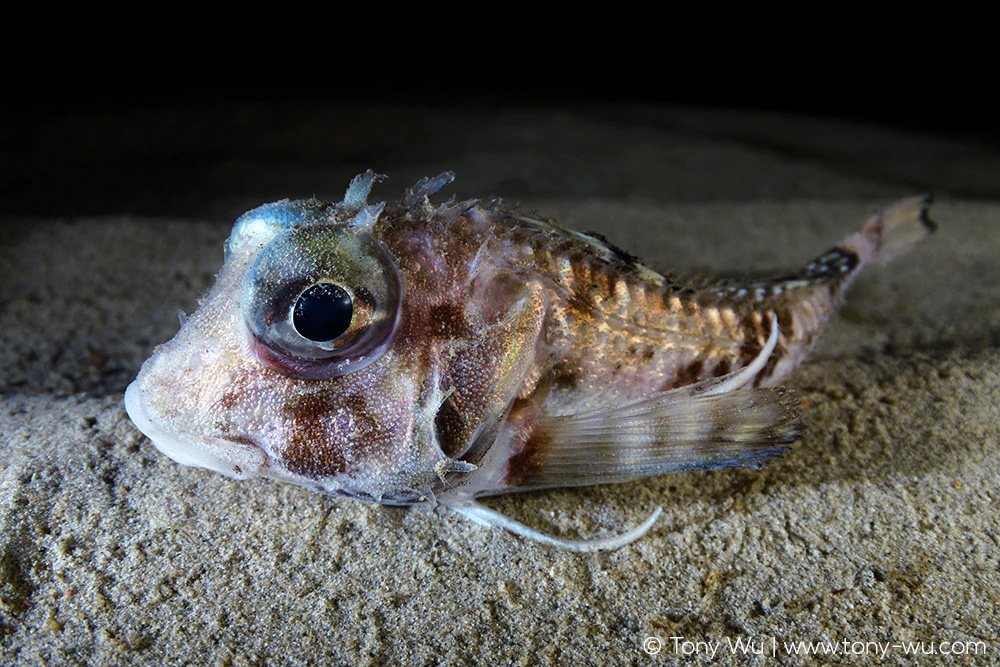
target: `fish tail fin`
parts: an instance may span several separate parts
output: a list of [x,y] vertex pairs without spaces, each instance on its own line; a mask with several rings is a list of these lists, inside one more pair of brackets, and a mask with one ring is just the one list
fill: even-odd
[[929,193],[897,201],[881,213],[877,213],[868,220],[862,229],[845,238],[840,244],[815,259],[798,272],[788,277],[779,278],[774,281],[783,291],[801,288],[813,289],[816,285],[827,285],[835,297],[842,296],[863,267],[872,262],[885,263],[911,250],[916,244],[935,231],[937,226],[927,215],[933,197]]
[[772,385],[788,374],[802,359],[809,348],[815,343],[831,312],[841,303],[849,287],[865,266],[873,262],[885,263],[909,251],[918,243],[936,230],[937,226],[927,215],[933,197],[927,194],[899,200],[880,213],[873,215],[860,230],[849,236],[838,245],[816,258],[796,273],[773,280],[770,289],[776,300],[765,306],[772,308],[789,322],[788,326],[783,325],[783,353],[770,372],[757,382],[757,386]]
[[844,245],[853,248],[860,256],[863,261],[876,261],[885,263],[907,252],[927,236],[936,230],[937,224],[927,216],[933,198],[929,193],[900,200],[881,213],[872,216],[861,231],[846,240]]

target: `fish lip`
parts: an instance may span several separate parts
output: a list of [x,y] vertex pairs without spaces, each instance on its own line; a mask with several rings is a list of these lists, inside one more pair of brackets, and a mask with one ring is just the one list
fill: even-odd
[[[254,445],[237,443],[210,436],[204,438],[202,442],[185,438],[170,432],[152,420],[147,413],[138,378],[126,388],[124,400],[126,412],[135,425],[152,443],[163,454],[182,465],[206,468],[236,479],[249,479],[265,473],[268,466],[264,451]],[[229,452],[230,456],[222,456],[214,452]]]

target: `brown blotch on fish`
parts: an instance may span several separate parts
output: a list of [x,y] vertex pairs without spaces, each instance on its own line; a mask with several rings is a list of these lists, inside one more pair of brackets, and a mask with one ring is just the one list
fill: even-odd
[[783,332],[785,336],[790,336],[794,330],[793,317],[791,309],[787,308],[782,308],[774,310],[778,318],[779,331]]
[[239,400],[239,390],[231,390],[224,393],[219,400],[219,404],[223,409],[230,410],[238,404]]
[[669,388],[678,387],[694,383],[702,379],[701,375],[704,368],[704,359],[697,358],[685,367],[679,370],[676,375],[669,384]]
[[464,449],[466,444],[463,437],[465,422],[456,405],[453,396],[443,403],[435,416],[435,430],[442,452],[449,457],[457,457]]
[[752,386],[759,387],[771,377],[778,363],[784,355],[780,347],[774,351],[764,366],[754,379]]
[[738,327],[744,340],[740,347],[739,353],[742,361],[746,363],[753,359],[763,347],[770,330],[770,319],[765,320],[759,312],[753,311],[742,318]]
[[566,359],[554,365],[550,373],[551,382],[554,387],[561,390],[570,390],[574,389],[578,386],[580,379],[579,367]]
[[751,338],[749,336],[740,346],[739,351],[740,367],[750,362],[759,354],[763,347],[757,340],[756,337]]
[[366,414],[367,406],[368,402],[364,394],[358,393],[351,393],[346,398],[344,402],[346,406],[357,413]]
[[[311,393],[294,397],[282,406],[282,412],[297,421],[304,422],[318,419],[331,413],[337,406],[328,395],[321,393]],[[358,394],[354,394],[361,402],[361,407],[364,407],[364,397]]]
[[463,307],[453,302],[443,302],[432,306],[429,312],[430,330],[435,336],[446,339],[458,337],[466,333],[468,326]]
[[257,443],[256,443],[251,439],[245,436],[224,435],[220,435],[219,438],[233,443],[257,447]]
[[[329,443],[329,431],[322,417],[329,414],[337,407],[329,397],[319,394],[309,394],[295,398],[283,407],[283,412],[293,419],[293,426],[287,430],[289,435],[285,446],[281,452],[281,458],[290,471],[309,477],[319,477],[335,475],[344,472],[347,468],[346,453],[341,443]],[[353,400],[354,404],[364,407],[364,397],[355,393]],[[356,416],[362,417],[364,412],[359,412]]]
[[504,479],[504,483],[510,486],[517,486],[520,481],[539,474],[544,471],[544,454],[552,446],[551,439],[543,432],[535,428],[524,442],[519,450],[509,458],[507,473]]
[[585,285],[584,288],[573,292],[566,301],[565,308],[572,314],[585,321],[589,321],[593,319],[593,313],[595,306],[589,295]]

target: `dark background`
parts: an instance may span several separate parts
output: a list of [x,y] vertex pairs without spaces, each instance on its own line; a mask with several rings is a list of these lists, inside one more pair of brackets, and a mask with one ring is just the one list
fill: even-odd
[[[1000,196],[1000,174],[981,173],[977,182],[924,173],[940,160],[941,142],[958,142],[991,157],[1000,156],[1000,125],[986,91],[942,78],[925,81],[911,73],[893,85],[844,86],[827,77],[767,83],[745,78],[740,86],[653,87],[626,80],[616,83],[578,81],[556,85],[546,82],[363,81],[337,87],[309,81],[231,82],[220,85],[30,85],[8,90],[11,101],[0,114],[0,214],[44,217],[113,214],[231,218],[246,208],[274,198],[338,194],[349,176],[369,167],[410,177],[408,165],[441,163],[446,169],[477,153],[487,156],[494,146],[523,143],[526,164],[544,170],[550,155],[531,153],[536,142],[522,130],[504,135],[504,118],[532,114],[541,120],[537,133],[557,132],[562,119],[569,117],[619,125],[661,125],[679,133],[738,140],[774,151],[811,151],[810,159],[844,164],[853,173],[883,174],[869,162],[883,159],[887,150],[868,135],[881,129],[939,143],[936,150],[925,146],[898,160],[923,173],[907,177],[914,187],[932,186],[937,194],[976,198]],[[558,184],[484,174],[480,180],[466,169],[458,195],[524,197],[563,194]],[[784,119],[820,121],[786,141],[774,128]],[[717,195],[723,199],[767,197],[775,193],[742,189],[728,191],[721,181]],[[673,200],[706,198],[704,192],[681,189],[668,193]],[[598,159],[566,137],[567,151],[580,150],[582,159]],[[834,126],[854,143],[824,135]]]

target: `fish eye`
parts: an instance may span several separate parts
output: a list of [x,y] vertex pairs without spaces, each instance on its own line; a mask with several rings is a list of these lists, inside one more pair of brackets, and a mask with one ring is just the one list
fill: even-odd
[[299,225],[279,235],[261,250],[246,272],[240,294],[240,307],[253,352],[260,362],[286,375],[306,379],[327,379],[356,371],[378,360],[390,345],[399,317],[401,294],[401,280],[395,263],[376,240],[366,233],[355,233],[336,222]]
[[300,294],[294,304],[291,317],[294,328],[303,337],[315,342],[330,341],[340,337],[350,326],[355,312],[351,295],[342,286],[329,282],[321,282],[312,285]]

